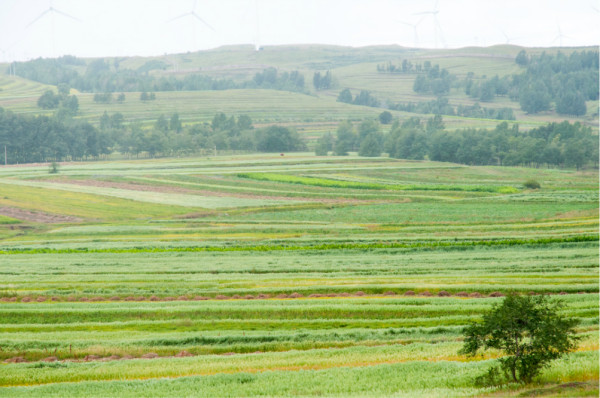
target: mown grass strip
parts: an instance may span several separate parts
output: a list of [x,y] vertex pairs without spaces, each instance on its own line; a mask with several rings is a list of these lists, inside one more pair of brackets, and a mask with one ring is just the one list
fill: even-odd
[[270,173],[238,173],[236,177],[262,181],[277,182],[334,188],[366,189],[381,190],[404,191],[455,191],[478,192],[509,193],[516,193],[520,191],[512,186],[498,186],[478,185],[474,186],[464,185],[403,185],[374,183],[340,180],[328,179],[316,177],[308,177],[284,174]]
[[149,253],[172,252],[225,252],[248,251],[256,252],[283,251],[362,250],[383,249],[442,248],[464,248],[482,246],[509,246],[532,245],[543,245],[559,243],[595,242],[599,240],[599,235],[580,235],[569,237],[530,239],[494,239],[486,240],[417,242],[412,243],[398,242],[354,243],[330,243],[310,245],[283,245],[279,244],[269,245],[241,246],[215,246],[209,247],[205,246],[179,247],[144,247],[122,248],[101,248],[97,249],[85,248],[17,248],[0,250],[0,255],[15,254],[31,254],[50,253],[54,254],[73,253]]

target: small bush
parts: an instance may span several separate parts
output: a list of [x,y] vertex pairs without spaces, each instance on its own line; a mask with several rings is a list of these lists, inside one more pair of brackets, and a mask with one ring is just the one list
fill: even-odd
[[52,174],[56,174],[60,171],[59,170],[60,165],[56,162],[52,162],[49,169],[49,173]]
[[524,184],[524,187],[530,189],[540,189],[541,187],[540,183],[538,181],[530,179],[531,180],[527,180]]

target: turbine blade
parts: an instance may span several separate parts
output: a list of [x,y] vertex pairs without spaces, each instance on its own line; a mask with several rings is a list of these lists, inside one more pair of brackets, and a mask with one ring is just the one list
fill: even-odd
[[83,21],[79,19],[54,8],[52,8],[53,11],[63,16],[74,20],[78,22],[82,22]]
[[39,20],[44,16],[52,10],[50,9],[48,9],[43,12],[31,22],[24,28],[29,28],[31,26]]
[[191,15],[191,13],[189,12],[182,14],[166,21],[168,23],[174,21],[178,19],[180,19],[189,15]]
[[209,28],[213,31],[216,32],[216,30],[200,17],[194,12],[192,12],[191,15],[193,16]]

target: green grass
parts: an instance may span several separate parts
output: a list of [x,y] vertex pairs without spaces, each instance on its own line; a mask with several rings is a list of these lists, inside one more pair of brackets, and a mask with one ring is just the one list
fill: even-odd
[[[0,207],[10,207],[12,218],[0,223],[0,361],[21,356],[28,362],[0,364],[0,396],[198,396],[309,395],[342,396],[474,396],[517,393],[543,387],[544,383],[595,382],[598,372],[598,172],[584,171],[462,166],[444,163],[337,157],[318,158],[307,154],[285,154],[105,162],[63,164],[59,175],[48,175],[46,165],[0,168]],[[491,365],[496,352],[469,360],[457,353],[462,344],[461,329],[503,299],[489,294],[544,292],[565,303],[564,315],[579,319],[580,350],[552,364],[533,385],[478,389],[472,379]],[[85,355],[139,357],[152,351],[161,358],[84,362]],[[69,217],[58,223],[35,222],[27,211]],[[521,187],[528,178],[539,180],[543,188],[534,192]],[[172,357],[184,350],[195,356],[187,358]],[[515,187],[519,192],[505,193],[500,187]],[[40,361],[56,355],[58,362]]]
[[481,192],[514,193],[519,191],[513,187],[468,186],[446,185],[399,185],[371,183],[348,181],[311,177],[302,177],[284,174],[262,173],[239,173],[237,177],[252,179],[262,181],[270,181],[306,185],[337,188],[372,189],[378,190],[417,191],[458,191]]

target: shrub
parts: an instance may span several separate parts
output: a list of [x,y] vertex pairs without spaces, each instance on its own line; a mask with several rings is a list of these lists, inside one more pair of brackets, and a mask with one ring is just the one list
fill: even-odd
[[523,184],[525,188],[532,189],[540,189],[541,187],[540,183],[538,181],[530,179],[531,180],[528,180]]

